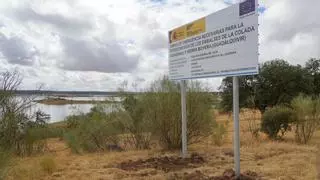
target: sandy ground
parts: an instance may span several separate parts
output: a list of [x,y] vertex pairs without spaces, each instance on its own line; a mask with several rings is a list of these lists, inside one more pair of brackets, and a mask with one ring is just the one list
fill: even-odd
[[[184,175],[192,173],[200,173],[207,176],[217,176],[222,174],[227,169],[233,168],[233,151],[232,149],[233,125],[232,120],[228,125],[228,135],[223,146],[215,146],[210,138],[204,139],[200,143],[189,146],[189,154],[196,152],[205,162],[195,163],[191,162],[186,165],[176,169],[165,170],[153,165],[134,169],[125,169],[119,167],[120,163],[137,161],[142,162],[147,162],[147,160],[162,157],[178,157],[180,152],[169,152],[158,149],[139,151],[113,152],[97,153],[78,155],[71,153],[64,142],[57,139],[52,139],[48,140],[48,146],[50,150],[43,155],[24,158],[15,158],[14,164],[9,170],[7,179],[46,179],[44,180],[63,179],[73,180],[78,179],[91,179],[95,180],[110,179],[160,179],[180,179]],[[307,145],[299,145],[294,142],[294,137],[293,133],[287,134],[285,142],[272,142],[262,135],[258,139],[254,139],[247,130],[248,124],[247,116],[242,115],[241,124],[241,171],[254,171],[263,177],[263,179],[286,180],[312,180],[317,179],[317,169],[320,173],[320,153],[318,153],[318,145],[320,141],[320,132],[317,132],[312,141]],[[45,158],[52,158],[57,166],[52,173],[48,173],[43,170],[40,162]],[[220,115],[216,117],[218,122],[222,123],[226,122],[232,118],[227,115]],[[198,179],[196,178],[185,178],[188,179]],[[255,115],[259,119],[259,115]]]

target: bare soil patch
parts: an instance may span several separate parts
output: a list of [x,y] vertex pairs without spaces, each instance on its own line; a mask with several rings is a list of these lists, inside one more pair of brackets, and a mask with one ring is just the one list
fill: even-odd
[[[213,177],[207,176],[200,171],[196,171],[191,173],[186,173],[179,175],[175,173],[172,177],[168,178],[171,180],[183,179],[184,180],[236,180],[235,173],[232,169],[228,169],[224,171],[223,175],[219,176],[211,176]],[[257,174],[257,173],[250,171],[246,171],[243,173],[241,173],[240,180],[262,180],[262,176]]]
[[193,153],[190,157],[184,158],[177,156],[172,156],[154,157],[143,160],[142,159],[135,161],[131,161],[131,160],[124,162],[120,163],[117,167],[123,170],[130,171],[136,171],[142,169],[153,168],[159,170],[161,170],[165,172],[174,171],[180,170],[186,168],[196,168],[201,166],[205,161],[204,157],[203,157],[197,153]]

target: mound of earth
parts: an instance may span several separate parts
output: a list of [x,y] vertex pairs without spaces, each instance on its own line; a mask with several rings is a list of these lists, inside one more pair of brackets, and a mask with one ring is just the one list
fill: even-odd
[[[211,177],[208,179],[213,180],[236,180],[235,171],[231,169],[227,169],[223,174],[222,176]],[[240,174],[240,180],[261,180],[261,176],[259,176],[256,172],[250,171],[246,171]]]
[[[200,171],[196,171],[191,173],[187,173],[181,174],[180,175],[176,173],[171,177],[168,179],[173,180],[179,179],[188,180],[236,180],[235,173],[232,169],[227,169],[223,174],[222,176],[212,176],[214,177],[207,176]],[[262,180],[260,176],[256,173],[251,171],[246,171],[243,173],[241,173],[240,180]]]
[[190,157],[184,158],[176,156],[155,157],[143,160],[131,161],[130,159],[129,161],[120,163],[117,167],[123,170],[132,171],[136,171],[141,169],[152,168],[159,170],[162,170],[166,172],[179,170],[185,168],[194,168],[198,167],[205,162],[204,158],[198,154],[197,153],[193,153]]

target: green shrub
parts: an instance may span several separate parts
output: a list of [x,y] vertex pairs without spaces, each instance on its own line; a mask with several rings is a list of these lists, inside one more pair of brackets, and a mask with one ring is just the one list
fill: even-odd
[[150,149],[150,140],[151,136],[150,129],[150,122],[145,117],[145,113],[146,107],[145,107],[143,95],[139,95],[139,97],[129,94],[123,94],[124,100],[119,108],[119,112],[113,113],[113,117],[115,118],[118,123],[118,127],[122,130],[125,144],[138,149]]
[[42,151],[44,147],[46,135],[46,126],[38,123],[37,121],[35,122],[31,121],[28,116],[23,114],[10,113],[8,112],[3,114],[2,119],[0,119],[0,147],[6,148],[6,150],[10,150],[18,155],[23,156],[30,155]]
[[0,180],[5,179],[8,168],[9,162],[10,164],[11,154],[8,152],[4,151],[0,150]]
[[[153,136],[157,137],[162,147],[170,149],[176,149],[181,148],[181,98],[179,84],[169,80],[166,76],[154,82],[145,94],[139,97],[144,105],[144,117],[150,126],[149,130]],[[203,136],[209,136],[211,132],[212,112],[211,114],[212,104],[212,94],[197,81],[191,81],[186,85],[187,89],[187,136],[189,144],[196,142]]]
[[261,131],[265,133],[272,139],[277,139],[282,137],[285,133],[287,131],[291,129],[290,124],[292,121],[293,111],[289,108],[282,106],[276,106],[268,110],[263,114],[261,126]]
[[[110,144],[118,144],[121,138],[125,137],[125,141],[131,144],[138,149],[144,149],[149,148],[151,137],[155,138],[164,148],[173,149],[181,148],[181,97],[179,84],[171,81],[166,76],[153,82],[149,88],[143,93],[135,95],[122,94],[123,102],[118,105],[118,110],[107,114],[103,105],[97,105],[87,114],[79,116],[72,116],[67,119],[69,129],[73,129],[73,131],[64,135],[70,147],[76,152],[86,151],[90,152],[107,150]],[[190,81],[187,85],[187,123],[188,129],[187,136],[189,144],[196,142],[202,137],[210,135],[212,126],[212,107],[214,95],[207,90],[202,84],[197,81]]]
[[48,127],[47,132],[47,138],[63,138],[65,130],[65,128],[63,127]]
[[57,168],[57,166],[55,160],[51,157],[45,157],[41,159],[40,164],[41,167],[43,171],[49,174],[52,174]]
[[63,137],[66,142],[68,146],[74,154],[75,153],[80,154],[82,152],[79,138],[77,135],[77,130],[70,130],[66,132]]
[[79,130],[78,128],[78,132],[79,138],[81,143],[80,144],[83,150],[86,151],[91,152],[108,150],[108,145],[111,144],[117,144],[119,143],[119,139],[118,135],[119,133],[118,129],[115,128],[110,121],[105,119],[101,119],[101,120],[84,121],[80,126]]
[[[107,114],[104,110],[104,108],[98,107],[93,107],[90,112],[82,117],[77,126],[71,130],[66,133],[64,137],[66,140],[68,145],[72,150],[74,152],[79,153],[83,151],[88,152],[104,151],[109,149],[109,144],[119,144],[119,139],[118,135],[120,130],[116,126],[117,122],[112,118],[111,114]],[[101,106],[103,105],[98,105]]]
[[317,129],[319,127],[320,121],[320,98],[311,99],[313,98],[306,96],[301,95],[295,98],[294,98],[291,104],[293,109],[294,109],[294,115],[296,127],[295,133],[296,141],[300,143],[306,144],[312,137],[314,133]]
[[66,118],[65,121],[67,125],[66,128],[71,129],[78,128],[82,120],[83,121],[85,118],[86,120],[86,116],[85,114],[82,114],[78,115],[71,115]]
[[[124,100],[121,105],[120,110],[116,113],[114,113],[114,119],[119,122],[118,126],[127,137],[129,143],[134,144],[135,148],[142,149],[149,148],[151,138],[158,141],[163,148],[172,149],[177,149],[181,147],[181,101],[180,88],[178,83],[169,80],[167,76],[165,76],[153,82],[144,92],[137,95],[122,94]],[[186,85],[187,89],[187,136],[189,144],[196,142],[203,136],[209,136],[211,132],[212,112],[213,103],[216,103],[217,98],[211,93],[198,81],[191,81]]]
[[39,153],[42,153],[46,147],[47,129],[46,127],[33,127],[27,129],[25,135],[24,133],[24,138],[19,141],[19,144],[17,144],[16,150],[19,156],[26,156]]

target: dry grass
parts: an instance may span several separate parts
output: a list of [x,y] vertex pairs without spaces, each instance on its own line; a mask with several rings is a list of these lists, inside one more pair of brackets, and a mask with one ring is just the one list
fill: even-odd
[[[16,158],[15,165],[10,168],[8,179],[72,179],[129,179],[152,179],[156,180],[167,179],[171,176],[173,172],[167,173],[159,170],[151,169],[144,169],[132,172],[119,169],[114,166],[123,161],[143,159],[163,155],[179,154],[179,152],[165,152],[156,149],[141,151],[114,152],[79,155],[72,154],[63,142],[56,139],[50,139],[48,144],[51,151],[44,155],[25,158]],[[248,125],[248,121],[241,120],[241,171],[251,170],[263,175],[265,179],[284,180],[289,180],[293,179],[298,180],[311,180],[316,179],[317,174],[316,157],[318,153],[317,145],[320,140],[320,132],[318,131],[312,141],[307,145],[299,145],[294,142],[294,133],[287,134],[285,142],[272,142],[262,135],[257,138],[252,137],[251,134],[245,131]],[[233,128],[233,124],[230,116],[226,115],[217,115],[216,117],[218,122],[230,121],[228,131],[228,136],[224,144],[220,147],[214,146],[210,138],[205,139],[200,143],[189,146],[189,152],[198,152],[204,156],[207,161],[204,165],[198,168],[190,169],[184,169],[176,173],[192,172],[198,170],[207,175],[220,175],[226,168],[233,168],[232,146]],[[41,168],[40,163],[44,156],[50,155],[58,165],[52,174],[47,173]],[[246,117],[243,113],[241,117]]]
[[52,174],[55,170],[56,172],[56,163],[54,159],[54,158],[47,156],[48,157],[44,157],[40,162],[40,165],[43,171],[47,172],[48,174]]

